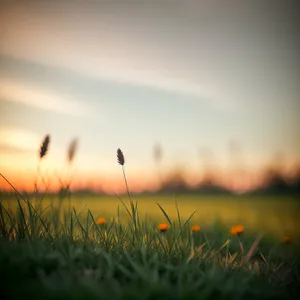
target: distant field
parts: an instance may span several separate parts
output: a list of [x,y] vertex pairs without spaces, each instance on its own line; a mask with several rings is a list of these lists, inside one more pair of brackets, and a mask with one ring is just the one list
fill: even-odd
[[[179,195],[175,197],[170,195],[153,195],[149,196],[133,196],[139,203],[139,213],[142,220],[147,216],[151,220],[155,222],[161,222],[165,220],[163,215],[156,203],[157,202],[162,206],[170,217],[176,221],[177,215],[175,200],[176,198],[179,208],[180,214],[183,219],[187,219],[195,210],[197,210],[190,224],[199,224],[203,230],[208,229],[216,222],[220,222],[223,226],[228,228],[236,223],[241,223],[245,226],[247,231],[255,233],[260,232],[266,233],[278,237],[285,235],[289,235],[295,237],[300,237],[300,202],[291,197],[278,196],[274,197],[266,196],[213,196]],[[72,196],[71,201],[71,205],[75,207],[78,212],[82,211],[83,215],[89,208],[95,217],[103,216],[109,220],[117,217],[118,205],[123,222],[127,220],[127,214],[120,201],[114,196],[96,196],[80,197]],[[49,205],[51,201],[56,204],[59,199],[53,199],[45,198],[42,205]],[[124,196],[122,198],[128,205],[128,198]],[[63,203],[63,207],[67,207],[67,199]],[[9,201],[9,206],[14,206],[13,201]]]

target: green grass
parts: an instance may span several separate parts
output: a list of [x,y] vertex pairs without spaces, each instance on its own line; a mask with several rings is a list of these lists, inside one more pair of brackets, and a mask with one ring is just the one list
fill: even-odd
[[[197,200],[191,197],[178,197],[178,207],[173,198],[149,197],[140,198],[137,205],[135,199],[123,200],[126,207],[116,198],[72,199],[70,210],[66,198],[59,213],[56,199],[46,198],[40,203],[39,199],[26,199],[17,194],[15,199],[2,199],[0,207],[0,275],[1,293],[10,299],[31,298],[40,299],[192,299],[294,299],[299,291],[300,279],[300,271],[298,229],[294,228],[298,221],[293,215],[297,206],[293,201],[280,202],[280,199],[252,199],[211,199]],[[249,225],[242,236],[229,236],[228,229],[234,222],[239,220]],[[279,238],[285,231],[292,232],[292,243],[288,245],[279,243]],[[170,228],[165,234],[156,229],[158,222],[168,223]],[[100,226],[95,222],[98,216],[106,216],[107,224]],[[201,224],[201,232],[191,233],[191,224]],[[217,207],[219,221],[215,220],[213,207]],[[280,231],[281,226],[285,223],[289,224],[289,216],[292,223]],[[279,218],[271,217],[274,209]],[[276,225],[281,216],[283,220],[280,226]],[[261,238],[260,234],[265,231],[266,235]],[[277,226],[275,231],[270,230],[273,226]],[[259,218],[252,217],[259,212]]]
[[[164,217],[157,205],[158,202],[172,219],[177,219],[177,212],[175,201],[178,203],[180,214],[182,218],[188,218],[193,211],[196,210],[192,220],[193,224],[200,225],[203,230],[210,230],[214,223],[220,223],[228,231],[231,226],[237,223],[242,223],[246,228],[248,233],[256,234],[263,233],[273,237],[275,239],[280,240],[285,234],[294,238],[300,238],[300,202],[296,198],[285,196],[224,196],[213,196],[189,195],[183,194],[178,196],[168,195],[140,195],[134,196],[134,200],[137,200],[139,204],[139,215],[141,219],[147,218],[153,222],[162,222]],[[119,207],[122,222],[125,223],[129,220],[127,213],[119,199],[115,196],[71,196],[71,206],[85,214],[89,209],[95,217],[105,217],[109,220],[115,218]],[[50,205],[59,206],[60,201],[58,196],[47,196],[43,198],[42,207],[46,208]],[[13,211],[17,209],[18,205],[14,198],[5,200],[5,205]],[[62,203],[62,210],[68,209],[69,203],[66,198]],[[36,204],[40,202],[40,197],[30,199],[31,203]],[[125,203],[129,205],[128,196],[121,197]]]

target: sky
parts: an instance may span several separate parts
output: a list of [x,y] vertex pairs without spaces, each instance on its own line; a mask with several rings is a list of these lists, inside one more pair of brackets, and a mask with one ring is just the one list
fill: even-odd
[[[151,1],[136,0],[94,1],[0,1],[0,172],[5,174],[18,186],[30,189],[37,171],[39,146],[46,133],[51,135],[50,151],[40,166],[45,177],[66,176],[70,171],[66,163],[66,149],[73,138],[78,138],[79,146],[73,169],[77,185],[87,185],[113,192],[124,188],[121,170],[116,161],[116,149],[121,148],[125,155],[127,174],[134,190],[154,187],[157,180],[157,167],[153,158],[153,148],[155,144],[161,145],[163,152],[161,167],[165,171],[182,167],[194,180],[208,164],[223,177],[238,164],[251,173],[270,163],[276,153],[281,153],[285,164],[291,166],[300,160],[300,101],[300,59],[299,23],[297,1],[200,1],[195,0]],[[238,184],[245,185],[245,180],[239,179]]]

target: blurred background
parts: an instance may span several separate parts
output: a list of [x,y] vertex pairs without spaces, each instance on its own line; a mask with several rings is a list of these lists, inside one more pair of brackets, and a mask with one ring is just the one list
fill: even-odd
[[[251,193],[259,191],[265,193],[298,195],[300,176],[300,112],[299,20],[296,7],[297,1],[198,1],[194,0],[152,1],[131,0],[99,1],[0,1],[0,171],[21,191],[33,191],[37,167],[48,180],[48,191],[56,191],[61,187],[57,177],[66,178],[72,173],[72,190],[107,193],[123,193],[125,189],[122,173],[116,159],[116,148],[121,148],[125,156],[125,169],[132,192],[162,192]],[[46,134],[50,134],[51,139],[48,153],[40,165],[38,154],[40,143]],[[78,151],[70,167],[67,158],[67,147],[74,137],[78,140]],[[0,190],[10,189],[4,181],[0,181]]]

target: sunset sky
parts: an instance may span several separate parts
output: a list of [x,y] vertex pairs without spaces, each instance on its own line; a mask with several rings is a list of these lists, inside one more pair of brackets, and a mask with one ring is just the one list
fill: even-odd
[[83,185],[91,183],[93,188],[101,187],[109,191],[119,191],[123,186],[121,170],[116,161],[116,149],[121,148],[125,154],[127,175],[133,190],[154,186],[156,168],[153,156],[153,146],[158,142],[163,150],[162,169],[167,170],[182,166],[193,177],[197,176],[207,161],[225,178],[226,171],[232,170],[234,163],[242,162],[243,167],[251,173],[270,163],[275,153],[282,153],[285,165],[290,166],[300,161],[300,58],[299,21],[296,1],[211,1],[183,0],[49,1],[0,1],[0,171],[19,187],[33,188],[32,180],[38,165],[38,147],[46,134],[52,135],[49,153],[41,165],[42,172],[55,180],[55,176],[67,174],[66,150],[70,141],[76,136],[79,141],[78,153],[74,162],[75,180]]

